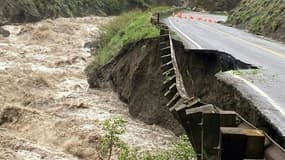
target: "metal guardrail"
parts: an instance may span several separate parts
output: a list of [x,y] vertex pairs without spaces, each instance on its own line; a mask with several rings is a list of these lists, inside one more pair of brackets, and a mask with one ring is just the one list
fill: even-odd
[[197,155],[197,160],[204,160],[208,159],[215,160],[235,160],[252,159],[281,160],[285,159],[285,150],[263,131],[258,129],[237,113],[230,111],[224,111],[217,107],[210,104],[206,104],[202,102],[197,98],[193,97],[189,97],[184,86],[183,78],[180,73],[176,59],[176,55],[172,37],[167,26],[160,22],[160,13],[152,15],[151,22],[160,28],[161,33],[160,38],[161,70],[164,77],[162,90],[165,94],[164,95],[169,101],[167,105],[169,109],[184,128],[190,140]]

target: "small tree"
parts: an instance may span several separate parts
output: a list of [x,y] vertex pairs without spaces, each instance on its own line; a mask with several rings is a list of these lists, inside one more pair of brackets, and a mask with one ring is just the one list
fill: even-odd
[[102,124],[104,132],[105,130],[105,135],[103,136],[101,140],[101,144],[99,149],[100,151],[101,157],[107,157],[107,160],[110,160],[112,156],[113,149],[115,146],[119,146],[121,144],[120,142],[119,135],[121,135],[125,133],[126,129],[126,122],[123,118],[119,117],[114,117],[116,118],[112,118],[106,119]]

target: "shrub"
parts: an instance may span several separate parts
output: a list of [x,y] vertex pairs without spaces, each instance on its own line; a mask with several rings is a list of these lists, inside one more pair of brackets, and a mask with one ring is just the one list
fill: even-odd
[[124,120],[120,117],[114,117],[116,118],[111,118],[107,119],[102,123],[103,129],[105,132],[105,134],[101,139],[100,145],[98,149],[101,158],[106,158],[109,160],[111,159],[114,147],[120,146],[121,142],[120,143],[119,135],[121,135],[125,133],[126,129],[126,121]]

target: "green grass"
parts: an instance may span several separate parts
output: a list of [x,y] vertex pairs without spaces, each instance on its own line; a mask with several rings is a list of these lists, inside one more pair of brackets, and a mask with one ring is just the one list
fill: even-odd
[[107,24],[100,27],[102,32],[99,41],[97,45],[97,50],[95,58],[92,64],[93,68],[97,68],[105,63],[118,53],[121,48],[128,43],[137,41],[141,39],[147,38],[154,37],[159,35],[159,30],[154,26],[150,22],[150,18],[153,12],[149,11],[147,12],[135,11],[130,11],[132,12],[125,13],[120,16],[116,17],[113,21]]
[[[238,7],[235,8],[230,14],[229,19],[228,17],[228,22],[232,24],[242,26],[248,29],[250,32],[258,34],[269,35],[279,30],[277,29],[282,29],[281,27],[285,22],[285,1],[283,0],[272,0],[268,1],[258,0],[243,0]],[[280,35],[280,38],[282,38],[282,35]],[[283,31],[278,31],[281,32]]]
[[234,70],[233,69],[232,74],[241,76],[246,75],[256,75],[260,73],[260,69],[250,69],[248,70]]

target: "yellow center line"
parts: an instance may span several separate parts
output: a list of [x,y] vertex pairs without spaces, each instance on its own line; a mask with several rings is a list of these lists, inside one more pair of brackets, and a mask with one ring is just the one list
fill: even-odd
[[285,59],[285,55],[276,51],[269,49],[259,45],[245,40],[234,36],[234,35],[228,33],[223,31],[210,26],[204,23],[199,23],[202,24],[207,27],[211,30],[220,32],[221,33],[234,39],[236,39],[242,42],[255,47],[266,51],[270,53]]

